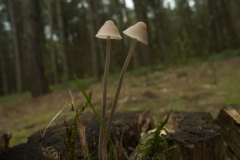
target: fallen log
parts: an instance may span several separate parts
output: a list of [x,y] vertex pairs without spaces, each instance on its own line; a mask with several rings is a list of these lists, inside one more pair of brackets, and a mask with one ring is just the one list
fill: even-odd
[[[126,159],[129,155],[134,149],[138,142],[141,132],[145,132],[156,127],[149,111],[133,111],[131,112],[121,113],[117,113],[114,117],[111,129],[110,135],[116,148],[119,159]],[[43,130],[33,133],[28,139],[28,142],[14,147],[0,153],[0,159],[17,160],[21,159],[28,160],[38,160],[43,159],[39,150],[39,139]],[[81,117],[83,122],[83,125],[86,126],[86,134],[90,152],[95,154],[95,158],[97,153],[99,128],[99,124],[93,114],[88,113],[84,113]],[[66,151],[66,148],[64,148],[64,134],[66,128],[64,124],[53,126],[48,129],[42,142],[44,148],[51,147],[60,152],[64,150]],[[76,150],[80,145],[80,141],[78,136],[76,142]],[[71,121],[67,121],[68,124],[71,128]],[[15,153],[14,155],[11,153]],[[81,154],[78,155],[81,156]]]

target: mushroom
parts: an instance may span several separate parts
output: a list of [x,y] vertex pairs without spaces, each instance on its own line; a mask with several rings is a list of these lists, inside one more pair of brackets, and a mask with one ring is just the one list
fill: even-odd
[[[106,129],[109,133],[110,131],[110,130],[116,106],[120,92],[123,79],[128,65],[132,55],[137,41],[141,42],[144,44],[148,45],[148,40],[147,27],[145,23],[143,22],[139,22],[134,25],[130,27],[124,31],[122,32],[133,39],[131,46],[124,64],[120,75],[118,84],[114,99],[113,104],[112,102],[111,111],[108,120]],[[107,137],[105,137],[104,142],[104,147],[107,147],[107,141],[108,143]]]
[[[119,40],[122,39],[118,30],[113,21],[109,20],[104,23],[104,24],[100,29],[96,35],[97,38],[103,39],[107,39],[106,52],[105,68],[104,72],[103,87],[103,100],[102,105],[101,120],[105,127],[106,106],[107,88],[108,75],[109,71],[110,56],[111,40],[111,39],[115,39]],[[101,125],[100,128],[99,139],[98,154],[99,159],[103,159],[101,157],[102,152],[101,151],[103,143],[104,135],[103,129]]]

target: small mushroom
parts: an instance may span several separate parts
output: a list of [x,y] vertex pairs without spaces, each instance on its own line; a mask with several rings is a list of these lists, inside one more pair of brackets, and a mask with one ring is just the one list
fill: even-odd
[[[137,41],[139,41],[143,43],[144,44],[148,45],[148,40],[147,27],[145,23],[143,22],[139,22],[134,25],[130,27],[124,31],[122,32],[133,39],[131,46],[124,64],[120,75],[118,84],[114,99],[113,104],[112,102],[111,111],[108,120],[106,129],[109,133],[110,130],[113,118],[120,92],[122,84],[123,78],[132,55]],[[105,137],[104,142],[104,147],[106,147],[107,143],[107,137]]]
[[108,39],[109,36],[109,39],[115,39],[119,40],[122,39],[122,38],[118,30],[113,21],[109,20],[107,21],[106,21],[102,27],[101,27],[96,35],[97,38],[104,39]]
[[147,27],[145,23],[143,22],[139,22],[134,25],[130,27],[124,31],[122,32],[126,35],[132,38],[137,40],[138,41],[142,42],[144,44],[148,45],[148,40]]
[[[109,69],[110,57],[111,39],[115,39],[119,40],[122,39],[118,30],[113,21],[109,20],[104,23],[104,24],[100,29],[96,35],[97,38],[103,39],[107,39],[106,54],[105,66],[103,84],[103,98],[102,107],[101,120],[105,127],[106,106],[107,90],[107,85]],[[98,155],[99,159],[102,159],[102,154],[101,149],[103,148],[102,146],[103,144],[104,134],[102,126],[100,126],[99,141],[98,151]]]

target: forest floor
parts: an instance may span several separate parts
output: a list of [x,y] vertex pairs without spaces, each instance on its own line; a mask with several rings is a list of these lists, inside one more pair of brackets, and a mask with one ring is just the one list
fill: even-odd
[[[210,112],[215,118],[220,110],[225,104],[240,104],[240,55],[226,59],[212,62],[206,61],[191,63],[179,66],[172,66],[164,69],[157,66],[153,69],[142,68],[136,71],[128,71],[125,77],[118,103],[117,111],[123,111],[138,110],[142,109],[151,111],[155,120],[164,120],[163,116],[171,109],[175,110],[192,111],[201,111]],[[27,141],[27,137],[34,132],[47,126],[56,113],[60,111],[66,102],[70,102],[68,88],[70,88],[75,98],[75,103],[79,106],[83,105],[85,101],[84,97],[78,88],[76,82],[72,81],[69,85],[62,87],[54,86],[51,93],[37,98],[31,98],[29,93],[0,97],[0,130],[7,130],[11,132],[13,136],[10,142],[10,147]],[[92,91],[93,94],[92,99],[93,104],[98,112],[100,112],[102,95],[102,82],[96,82],[86,87],[87,91]],[[109,109],[116,89],[118,76],[114,75],[109,78],[109,83],[107,101]],[[58,123],[65,118],[69,118],[74,114],[69,107],[57,118]],[[89,107],[87,111],[91,112]],[[89,78],[89,83],[92,81]]]

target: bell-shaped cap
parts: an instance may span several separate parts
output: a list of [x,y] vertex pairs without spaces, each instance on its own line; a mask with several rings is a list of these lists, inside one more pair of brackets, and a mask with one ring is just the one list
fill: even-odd
[[147,27],[145,23],[143,22],[139,22],[134,25],[130,27],[124,31],[123,32],[123,33],[132,38],[136,39],[144,44],[148,45],[148,40]]
[[111,39],[118,39],[116,40],[122,39],[122,38],[118,30],[113,21],[109,20],[107,21],[106,21],[102,27],[100,29],[96,35],[97,38],[103,39],[107,39],[107,36],[110,36]]

